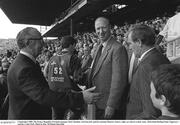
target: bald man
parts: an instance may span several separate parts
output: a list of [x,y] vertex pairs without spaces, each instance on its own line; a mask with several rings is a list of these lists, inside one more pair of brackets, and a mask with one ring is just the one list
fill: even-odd
[[128,58],[126,49],[111,36],[111,34],[110,27],[111,29],[110,23],[108,19],[104,17],[100,17],[95,20],[95,29],[101,43],[98,47],[95,53],[91,68],[89,82],[89,86],[96,86],[96,88],[95,92],[100,92],[103,96],[103,98],[102,98],[95,103],[96,107],[96,119],[123,119],[124,112],[121,110],[124,109],[123,102],[123,96],[125,88],[127,84],[128,74]]
[[59,92],[54,92],[50,90],[47,82],[42,73],[39,65],[35,59],[40,55],[43,48],[44,41],[40,33],[37,29],[31,27],[27,27],[18,33],[17,38],[17,44],[20,50],[20,52],[9,68],[7,77],[8,83],[9,105],[8,119],[22,120],[33,119],[31,120],[39,119],[37,120],[46,119],[51,119],[51,108],[52,106],[60,108],[72,108],[77,107],[75,108],[81,107],[84,103],[84,101],[88,103],[96,102],[99,97],[99,93],[90,93],[96,88],[91,88],[82,92],[73,92],[69,91]]

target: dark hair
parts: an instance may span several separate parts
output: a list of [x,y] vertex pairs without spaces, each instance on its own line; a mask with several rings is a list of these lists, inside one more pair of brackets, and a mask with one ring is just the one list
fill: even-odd
[[131,35],[133,42],[137,42],[137,40],[141,40],[143,42],[141,43],[147,46],[153,46],[155,43],[155,34],[154,30],[150,27],[146,25],[142,24],[137,24],[139,25],[136,25],[130,28],[129,33],[133,33]]
[[12,55],[12,51],[11,53],[8,49],[7,52],[7,56],[9,59]]
[[176,7],[176,11],[179,12],[180,12],[180,5],[179,5]]
[[156,90],[156,97],[159,98],[160,98],[161,94],[162,96],[163,94],[170,103],[170,105],[167,105],[167,107],[169,111],[178,115],[180,115],[180,65],[178,64],[165,64],[158,67],[157,70],[153,71],[151,77],[154,84],[154,86]]
[[64,36],[63,38],[62,36],[61,43],[63,49],[66,48],[67,48],[71,45],[73,45],[77,43],[77,42],[73,37],[69,36]]

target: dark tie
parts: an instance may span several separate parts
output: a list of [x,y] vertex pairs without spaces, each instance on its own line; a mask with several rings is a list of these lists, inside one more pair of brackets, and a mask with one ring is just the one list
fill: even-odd
[[92,71],[93,75],[95,70],[100,57],[101,57],[103,45],[101,44],[99,47],[99,49],[96,55],[94,63],[93,64]]

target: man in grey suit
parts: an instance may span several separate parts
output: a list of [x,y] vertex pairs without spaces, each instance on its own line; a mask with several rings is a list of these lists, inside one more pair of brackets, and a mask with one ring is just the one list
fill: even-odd
[[91,67],[89,83],[92,84],[89,86],[96,86],[96,88],[95,92],[100,92],[103,96],[102,98],[95,103],[96,107],[96,119],[123,119],[123,114],[125,113],[120,110],[125,108],[120,104],[124,103],[122,101],[124,91],[127,84],[128,74],[128,58],[126,49],[111,36],[111,34],[110,27],[111,29],[110,23],[108,19],[104,17],[100,17],[95,20],[95,29],[98,36],[101,42],[96,51],[95,54]]
[[133,76],[131,85],[130,89],[129,100],[127,107],[127,112],[126,119],[152,119],[155,117],[160,115],[159,112],[154,107],[150,98],[150,73],[154,70],[160,65],[162,64],[166,64],[170,63],[168,59],[163,55],[154,47],[155,41],[155,33],[152,28],[146,25],[135,25],[129,32],[127,41],[129,45],[129,47],[134,53],[137,58],[139,58],[138,65]]

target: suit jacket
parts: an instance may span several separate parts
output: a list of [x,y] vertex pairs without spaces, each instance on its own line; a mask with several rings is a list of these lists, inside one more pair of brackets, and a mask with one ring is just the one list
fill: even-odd
[[21,54],[20,53],[11,65],[8,72],[8,84],[9,102],[9,106],[8,119],[51,119],[51,108],[52,106],[61,108],[74,107],[72,106],[78,107],[82,106],[83,102],[83,97],[82,93],[78,93],[66,92],[62,93],[54,92],[50,90],[48,84],[43,75],[40,68],[39,64],[34,63],[31,59]]
[[154,48],[144,56],[140,63],[139,63],[135,72],[133,76],[132,83],[130,89],[130,96],[129,101],[127,107],[127,113],[126,118],[129,119],[146,119],[146,118],[154,116],[155,117],[160,115],[160,112],[155,109],[152,103],[150,96],[150,84],[151,80],[150,76],[152,71],[156,69],[159,65],[164,64],[168,64],[170,63],[168,59],[158,51]]
[[[128,74],[128,59],[127,52],[124,46],[123,46],[112,38],[108,41],[108,42],[101,55],[96,65],[96,69],[90,71],[90,79],[89,83],[93,84],[90,86],[96,86],[96,91],[101,93],[104,96],[99,100],[97,101],[96,106],[100,109],[104,109],[108,106],[118,109],[121,107],[120,104],[121,100],[123,96],[124,90],[127,84]],[[96,58],[99,48],[98,48],[95,54],[94,59]],[[92,70],[94,65],[95,64],[92,64]]]

